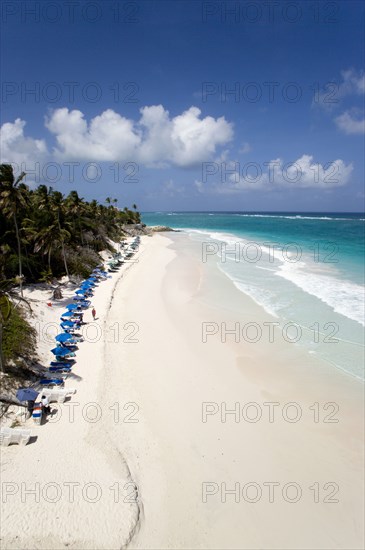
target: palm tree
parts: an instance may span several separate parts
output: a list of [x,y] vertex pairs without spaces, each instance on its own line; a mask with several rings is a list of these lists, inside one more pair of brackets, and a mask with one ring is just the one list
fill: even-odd
[[[66,276],[70,279],[69,266],[78,269],[75,258],[85,247],[89,248],[89,256],[94,257],[90,250],[97,252],[110,247],[110,239],[117,240],[123,235],[123,224],[135,223],[138,218],[137,206],[133,205],[134,211],[127,208],[119,209],[117,198],[107,197],[104,204],[99,204],[96,200],[88,202],[79,196],[77,191],[71,191],[66,199],[60,192],[41,184],[36,190],[30,190],[22,181],[24,172],[17,179],[11,166],[3,163],[0,170],[0,281],[17,276],[20,284],[20,295],[23,295],[23,271],[34,280],[38,280],[47,265],[49,274],[53,270],[56,277],[64,272],[58,260],[63,259]],[[68,258],[67,253],[70,253],[70,262]]]
[[23,222],[23,227],[29,241],[34,242],[34,254],[40,252],[44,255],[47,255],[47,263],[49,272],[52,272],[51,263],[51,259],[52,251],[61,245],[61,236],[66,239],[69,235],[69,233],[63,229],[59,230],[59,227],[55,220],[45,227],[31,219],[27,218]]
[[17,216],[18,213],[21,208],[26,206],[25,192],[27,188],[22,182],[25,175],[24,171],[15,179],[12,166],[7,164],[2,164],[0,167],[0,205],[3,209],[4,214],[9,218],[13,219],[17,241],[19,270],[19,282],[21,295],[23,298],[23,290],[22,286],[23,278],[22,268],[21,245]]
[[65,206],[67,210],[67,214],[71,215],[73,218],[74,231],[76,232],[76,224],[79,230],[81,242],[82,246],[84,244],[82,227],[81,225],[84,220],[83,215],[85,211],[85,206],[84,199],[79,197],[78,192],[74,190],[70,192],[65,201]]
[[52,195],[52,211],[56,212],[57,222],[60,237],[62,252],[67,278],[70,279],[69,274],[66,257],[65,250],[65,238],[70,237],[70,234],[65,228],[61,227],[61,215],[64,206],[63,201],[64,198],[61,192],[54,191]]
[[113,204],[117,204],[118,200],[119,199],[108,197],[105,200],[105,201],[110,207]]

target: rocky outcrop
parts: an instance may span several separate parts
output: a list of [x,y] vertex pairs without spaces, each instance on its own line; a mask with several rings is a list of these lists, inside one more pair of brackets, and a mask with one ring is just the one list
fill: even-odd
[[129,224],[122,227],[124,233],[128,236],[133,237],[139,235],[150,235],[157,232],[177,231],[167,226],[147,226],[141,223],[142,224]]
[[149,226],[148,229],[149,229],[153,232],[162,232],[173,231],[177,231],[167,226],[163,226],[157,225],[159,226]]

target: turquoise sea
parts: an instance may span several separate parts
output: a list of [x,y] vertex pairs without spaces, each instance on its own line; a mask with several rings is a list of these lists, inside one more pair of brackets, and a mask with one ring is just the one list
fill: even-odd
[[219,258],[218,266],[239,290],[247,294],[274,317],[294,344],[303,346],[332,365],[356,377],[364,378],[364,345],[365,307],[364,279],[365,235],[365,214],[331,213],[239,212],[154,212],[142,214],[142,221],[148,225],[165,225],[184,231],[190,239],[201,243],[202,261],[209,261],[213,254]]

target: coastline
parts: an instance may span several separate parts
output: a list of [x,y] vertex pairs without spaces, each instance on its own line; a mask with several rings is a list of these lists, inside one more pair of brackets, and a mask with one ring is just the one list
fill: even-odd
[[[91,311],[85,313],[86,340],[80,344],[74,369],[66,378],[66,388],[76,388],[77,394],[63,404],[52,404],[51,408],[58,412],[50,417],[44,425],[36,426],[30,418],[23,426],[31,428],[33,442],[25,447],[12,446],[1,448],[2,462],[1,540],[3,548],[54,549],[67,547],[78,549],[119,548],[126,545],[131,537],[138,522],[139,510],[135,499],[128,498],[131,480],[128,466],[115,448],[114,442],[108,439],[107,424],[114,419],[107,394],[98,401],[98,388],[103,377],[105,340],[110,334],[106,322],[108,310],[117,284],[133,266],[133,262],[124,265],[98,287],[92,300],[97,312],[96,323],[92,322]],[[37,316],[42,318],[41,311],[45,309],[45,326],[56,325],[65,305],[55,302],[51,308],[47,308],[44,293],[36,294],[43,301],[37,304]],[[50,359],[50,342],[41,338],[39,344],[39,355],[44,362]],[[73,293],[66,290],[63,302]]]
[[[119,381],[114,388],[113,399],[117,397],[119,384],[123,386],[125,399],[138,405],[138,424],[123,423],[114,428],[124,442],[127,460],[137,484],[144,512],[139,532],[131,542],[130,548],[335,548],[362,548],[362,456],[363,400],[361,383],[315,359],[298,347],[280,342],[251,344],[229,341],[225,344],[213,337],[204,345],[201,340],[201,322],[208,321],[231,322],[241,320],[263,322],[273,320],[248,297],[242,293],[214,266],[203,266],[182,234],[155,237],[141,261],[133,277],[125,280],[110,311],[110,320],[122,322],[133,320],[139,325],[139,342],[110,347],[111,370]],[[280,499],[270,504],[264,497],[258,503],[235,502],[235,496],[228,495],[226,504],[221,502],[221,484],[225,482],[230,489],[252,482],[265,489],[264,483],[297,483],[304,494],[296,504]],[[263,412],[263,419],[253,424],[228,414],[225,422],[221,421],[222,403],[226,403],[227,410],[249,402],[258,404]],[[303,417],[297,422],[284,421],[282,414],[285,404],[299,403]],[[323,486],[335,482],[341,497],[340,502],[331,504],[324,502]],[[202,503],[202,483],[213,483],[219,492]],[[218,405],[219,411],[202,421],[202,402]],[[274,423],[269,422],[264,403],[279,403]],[[323,409],[328,402],[339,406],[332,419],[340,422],[323,422],[332,408]],[[314,503],[311,489],[316,482],[321,488],[320,502]],[[319,404],[320,421],[316,422],[311,409],[315,403]],[[114,367],[119,356],[122,360],[117,371]]]
[[[34,484],[59,483],[63,496],[56,504],[41,497],[37,504],[31,494],[21,503],[21,488],[3,504],[3,548],[131,548],[150,549],[173,548],[281,548],[294,549],[363,548],[363,453],[363,384],[311,357],[301,348],[280,341],[251,343],[221,340],[219,333],[202,342],[202,323],[269,322],[273,319],[250,298],[238,290],[214,264],[202,264],[185,234],[144,236],[135,262],[115,274],[96,292],[94,301],[105,336],[94,343],[81,344],[75,374],[82,378],[72,401],[81,403],[74,409],[74,423],[64,414],[54,426],[51,422],[40,428],[37,442],[24,448],[13,446],[3,450],[2,482]],[[86,500],[78,485],[74,502],[70,503],[63,483],[96,484],[102,488],[102,497],[96,504]],[[282,490],[287,483],[296,483],[303,493],[296,503],[291,492],[284,500]],[[284,406],[297,402],[303,415],[296,423],[290,420],[297,409]],[[324,502],[334,489],[324,484],[337,483],[336,502]],[[80,411],[88,404],[89,419],[101,412],[96,422],[87,421]],[[268,497],[268,482],[276,489],[272,503]],[[263,491],[259,501],[252,502],[257,485]],[[323,409],[325,403],[337,403],[339,410]],[[260,409],[263,415],[256,423],[249,420]],[[273,421],[269,420],[269,407],[263,403],[272,403]],[[323,422],[329,412],[337,422]],[[226,502],[222,502],[224,482],[227,490]],[[244,493],[246,484],[252,484],[249,495]],[[69,405],[58,406],[69,413]],[[317,488],[319,503],[313,500]],[[203,422],[203,406],[207,415]],[[309,408],[318,403],[318,410]]]

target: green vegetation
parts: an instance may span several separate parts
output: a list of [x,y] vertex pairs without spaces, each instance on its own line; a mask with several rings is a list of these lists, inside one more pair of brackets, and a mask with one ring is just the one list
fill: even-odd
[[133,204],[133,211],[126,208],[120,210],[115,206],[116,200],[109,197],[105,201],[109,206],[100,205],[96,200],[88,202],[78,196],[77,191],[71,191],[66,198],[58,191],[43,185],[32,191],[23,181],[25,172],[15,179],[11,165],[1,164],[0,170],[0,280],[16,278],[21,290],[24,280],[28,282],[47,281],[61,276],[74,274],[85,276],[101,261],[97,253],[104,249],[111,249],[109,239],[117,241],[123,237],[122,225],[140,223],[140,216]]
[[25,305],[31,310],[29,303],[15,292],[14,287],[14,280],[4,280],[0,282],[0,373],[6,369],[9,373],[11,366],[17,375],[21,375],[17,367],[27,365],[27,360],[34,358],[36,332],[25,319],[24,310],[23,306]]
[[30,350],[34,350],[35,346],[36,331],[23,317],[23,312],[17,308],[12,308],[12,312],[3,329],[3,344],[2,348],[4,361],[5,365],[16,363],[18,359],[23,359],[25,360],[30,358]]
[[[0,168],[0,371],[11,370],[13,366],[25,366],[35,347],[35,333],[24,317],[21,305],[28,304],[23,298],[23,283],[49,282],[62,276],[79,275],[86,278],[102,260],[98,253],[103,250],[113,251],[110,240],[119,241],[124,237],[123,225],[140,223],[140,216],[135,205],[130,209],[119,210],[116,206],[117,200],[109,197],[105,201],[107,206],[100,204],[95,200],[88,202],[81,198],[76,191],[72,191],[66,197],[61,193],[43,184],[32,190],[24,182],[25,172],[16,178],[11,165],[1,163]],[[16,293],[16,286],[21,290]]]

